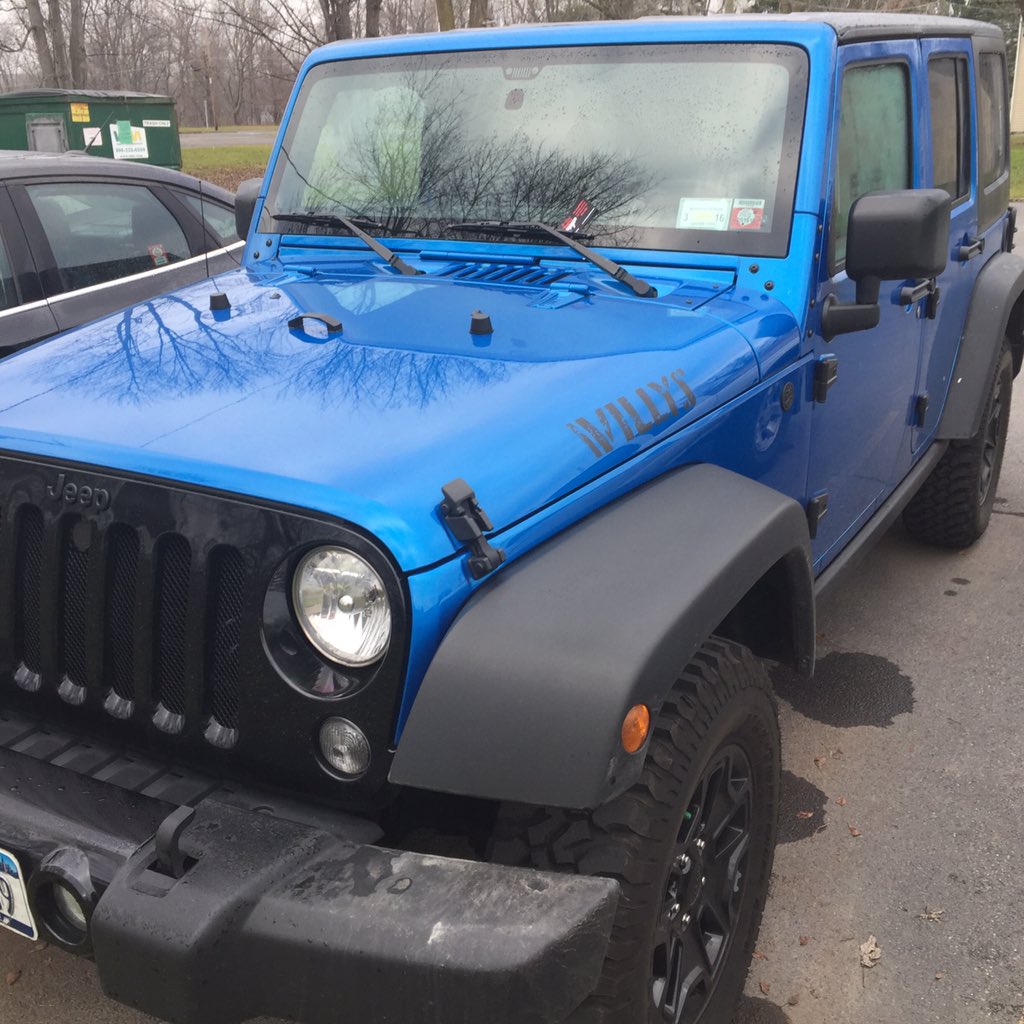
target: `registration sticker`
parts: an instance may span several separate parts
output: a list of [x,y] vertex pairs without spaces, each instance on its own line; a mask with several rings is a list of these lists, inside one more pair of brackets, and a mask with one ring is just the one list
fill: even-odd
[[733,201],[731,216],[729,224],[731,230],[761,230],[764,224],[765,199],[746,199],[738,198]]
[[680,229],[726,231],[733,202],[731,198],[706,198],[682,197],[679,202],[676,227]]
[[16,857],[8,851],[0,849],[0,926],[29,939],[35,941],[38,935],[29,906],[22,870]]

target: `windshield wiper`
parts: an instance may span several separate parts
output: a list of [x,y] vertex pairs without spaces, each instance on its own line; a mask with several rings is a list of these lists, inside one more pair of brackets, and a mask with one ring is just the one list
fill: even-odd
[[[352,234],[361,240],[373,251],[401,274],[409,276],[422,274],[422,271],[412,267],[399,256],[361,228],[356,221],[338,214],[308,213],[285,213],[272,215],[273,220],[295,223],[347,229]],[[380,226],[373,223],[374,228]]]
[[542,222],[520,222],[477,221],[447,224],[443,230],[473,233],[487,233],[526,236],[549,236],[568,246],[584,258],[604,271],[618,281],[630,287],[635,294],[641,297],[657,298],[657,291],[652,285],[628,272],[624,267],[582,244],[570,236]]

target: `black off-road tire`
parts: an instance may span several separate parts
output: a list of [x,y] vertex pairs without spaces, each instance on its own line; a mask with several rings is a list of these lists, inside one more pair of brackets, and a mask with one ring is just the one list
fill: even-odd
[[961,549],[969,546],[981,537],[989,524],[996,495],[1008,428],[1013,380],[1012,356],[1005,341],[990,386],[978,433],[966,441],[952,441],[943,457],[903,512],[903,522],[909,533],[917,539],[939,546]]
[[[570,1017],[571,1024],[643,1024],[674,1020],[680,999],[687,1010],[678,1018],[689,1024],[723,1024],[729,1020],[746,978],[767,894],[775,846],[780,782],[780,740],[776,710],[766,669],[745,647],[712,637],[687,666],[656,717],[640,780],[626,792],[591,812],[513,805],[502,806],[490,849],[494,862],[615,878],[622,890],[603,971],[595,991]],[[672,959],[693,976],[700,964],[706,975],[685,994],[670,985]],[[729,932],[718,944],[713,899],[719,915],[731,917]],[[674,956],[673,940],[693,956]],[[739,893],[725,899],[733,885]]]

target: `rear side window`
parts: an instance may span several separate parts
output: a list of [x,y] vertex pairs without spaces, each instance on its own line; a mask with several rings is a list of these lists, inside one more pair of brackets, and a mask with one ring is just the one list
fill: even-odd
[[849,211],[856,199],[868,192],[909,188],[912,180],[912,140],[909,97],[909,81],[906,65],[897,63],[851,67],[845,72],[842,85],[837,169],[834,193],[831,240],[831,264],[834,269],[845,261]]
[[197,196],[190,194],[179,194],[193,210],[204,222],[207,228],[225,245],[230,244],[239,240],[236,230],[234,211],[204,197],[202,200]]
[[980,184],[984,188],[996,181],[1006,171],[1008,150],[1004,59],[1000,54],[982,53],[978,65],[978,111]]
[[2,237],[0,237],[0,310],[9,309],[19,304],[16,293],[10,260],[7,249]]
[[68,183],[28,185],[26,191],[44,229],[66,291],[111,281],[188,258],[191,254],[183,231],[172,215],[147,187],[108,183]]
[[970,139],[969,110],[966,59],[954,57],[940,57],[929,61],[928,69],[934,187],[946,190],[955,201],[966,197],[970,190]]

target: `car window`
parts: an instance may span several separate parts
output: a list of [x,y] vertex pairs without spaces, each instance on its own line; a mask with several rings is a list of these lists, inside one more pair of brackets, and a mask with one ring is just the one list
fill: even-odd
[[906,66],[897,62],[882,65],[856,66],[846,70],[842,85],[837,169],[833,202],[831,263],[834,269],[845,260],[849,211],[856,199],[870,191],[903,189],[911,186],[911,123],[909,111],[909,84]]
[[955,200],[965,197],[970,189],[969,142],[970,138],[969,107],[967,100],[967,70],[966,59],[952,57],[932,59],[928,66],[933,167],[933,180],[935,187],[943,189]]
[[0,236],[0,310],[9,309],[19,304],[14,284],[14,279],[9,256],[2,236]]
[[236,230],[234,211],[204,197],[201,199],[197,196],[190,194],[179,194],[204,222],[209,230],[225,245],[235,242],[239,240]]
[[980,181],[982,187],[988,186],[1001,176],[1007,165],[1006,104],[1004,83],[1005,76],[1002,56],[994,53],[981,54],[979,65],[978,85],[979,159]]
[[160,267],[191,256],[184,233],[172,215],[147,187],[108,183],[59,183],[27,186],[26,190],[46,234],[66,291],[97,284]]

